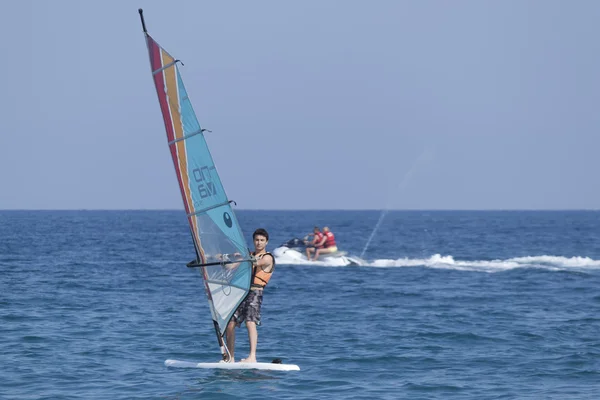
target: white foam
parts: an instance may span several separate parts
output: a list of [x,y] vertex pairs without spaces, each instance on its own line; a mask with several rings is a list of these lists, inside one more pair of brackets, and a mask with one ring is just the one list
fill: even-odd
[[394,267],[423,266],[435,268],[442,268],[460,270],[470,270],[492,272],[503,271],[518,268],[541,268],[553,270],[562,270],[588,268],[600,268],[600,260],[594,260],[588,257],[582,257],[578,256],[569,258],[561,256],[552,256],[546,255],[536,256],[518,257],[506,259],[486,260],[456,260],[450,255],[443,256],[439,254],[436,254],[426,259],[416,259],[402,258],[394,260],[375,260],[367,265],[378,267]]
[[588,257],[575,256],[570,258],[558,256],[541,255],[543,256],[533,256],[521,257],[510,259],[515,262],[525,264],[543,264],[559,266],[574,267],[600,267],[600,260],[594,260]]
[[[428,258],[416,258],[378,259],[367,261],[360,260],[359,266],[384,268],[397,267],[414,267],[421,266],[433,268],[472,271],[495,272],[504,271],[519,268],[539,268],[551,270],[571,270],[600,269],[600,260],[595,260],[589,257],[577,256],[571,257],[544,255],[519,257],[505,259],[485,260],[457,260],[451,255],[434,254]],[[312,262],[295,252],[286,253],[277,258],[277,263],[294,265],[305,264],[324,266],[346,266],[338,259],[333,258]]]
[[[344,266],[348,265],[352,261],[356,262],[357,258],[353,257],[350,261],[347,257],[341,256],[329,257],[325,255],[317,261],[308,261],[305,255],[297,251],[289,249],[285,247],[280,247],[273,250],[272,254],[275,256],[277,264],[298,265],[304,265],[327,266],[331,267]],[[364,262],[360,262],[361,266]]]

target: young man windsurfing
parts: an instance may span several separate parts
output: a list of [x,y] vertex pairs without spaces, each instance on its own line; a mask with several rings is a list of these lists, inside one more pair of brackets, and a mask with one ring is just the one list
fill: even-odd
[[231,319],[226,329],[226,341],[230,356],[225,362],[235,362],[234,354],[235,348],[235,328],[240,326],[245,321],[248,332],[250,351],[248,357],[241,360],[241,362],[256,363],[256,353],[258,337],[257,326],[261,324],[261,308],[263,297],[263,291],[271,277],[275,266],[275,260],[273,255],[265,250],[268,243],[269,236],[266,230],[259,228],[253,234],[253,239],[255,251],[250,254],[256,259],[253,263],[253,271],[250,291],[248,295],[240,305]]

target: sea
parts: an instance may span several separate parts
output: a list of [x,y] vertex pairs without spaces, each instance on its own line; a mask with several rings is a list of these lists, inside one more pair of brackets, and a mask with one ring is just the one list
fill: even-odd
[[[277,358],[301,368],[295,372],[186,369],[165,367],[165,359],[199,362],[218,362],[220,354],[200,273],[184,265],[196,257],[183,210],[147,211],[0,211],[0,399],[600,399],[600,211],[385,211],[374,211],[235,211],[250,246],[251,233],[259,226],[268,230],[270,251],[293,237],[304,237],[315,226],[328,226],[335,235],[340,249],[361,259],[360,265],[344,266],[325,261],[296,264],[281,258],[264,295],[257,359],[266,363]],[[243,325],[237,332],[236,358],[248,353],[248,337]]]

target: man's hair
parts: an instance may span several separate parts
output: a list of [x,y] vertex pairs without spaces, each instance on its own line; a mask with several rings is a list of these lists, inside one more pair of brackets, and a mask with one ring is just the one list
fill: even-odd
[[312,229],[315,230],[319,230],[321,229],[317,226],[316,226]]
[[264,236],[268,242],[269,239],[269,235],[268,232],[264,229],[263,228],[259,228],[255,230],[253,234],[253,240],[258,235]]

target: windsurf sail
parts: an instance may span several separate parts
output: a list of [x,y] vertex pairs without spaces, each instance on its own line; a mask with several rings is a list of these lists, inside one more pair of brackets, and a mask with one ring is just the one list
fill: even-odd
[[218,174],[204,135],[205,129],[202,129],[197,119],[183,82],[179,69],[180,62],[172,56],[147,33],[142,9],[139,10],[148,49],[152,74],[166,131],[169,150],[173,161],[196,253],[196,259],[187,266],[196,267],[202,274],[214,325],[223,357],[227,356],[228,352],[223,339],[227,325],[238,306],[248,294],[252,275],[252,264],[249,251],[242,232]]

